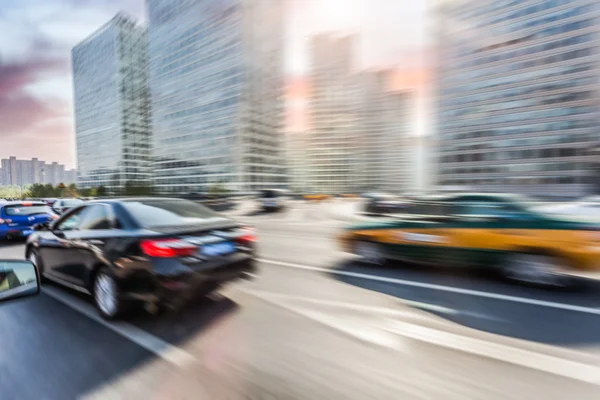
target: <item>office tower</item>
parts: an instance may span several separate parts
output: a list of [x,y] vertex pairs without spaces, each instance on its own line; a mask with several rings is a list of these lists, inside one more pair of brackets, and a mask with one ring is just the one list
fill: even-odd
[[438,11],[438,33],[439,43],[437,89],[437,184],[442,185],[457,185],[485,191],[505,191],[544,196],[577,197],[591,192],[596,156],[586,151],[598,138],[599,98],[597,88],[600,71],[598,63],[599,29],[598,21],[600,2],[592,0],[570,0],[518,1],[514,0],[486,1],[444,1]]
[[356,79],[352,74],[355,37],[351,36],[340,37],[322,33],[312,38],[310,45],[311,62],[310,77],[311,89],[309,111],[311,128],[309,133],[308,152],[310,167],[309,181],[311,190],[330,193],[340,193],[358,190],[364,182],[360,181],[361,169],[359,159],[358,110],[362,101]]
[[357,179],[361,181],[362,190],[379,191],[402,193],[412,187],[412,165],[410,161],[409,110],[410,92],[391,91],[391,78],[393,74],[393,70],[381,70],[377,71],[364,71],[357,75],[357,80],[360,85],[361,101],[358,109],[359,133],[357,143],[357,163],[363,164]]
[[147,0],[153,144],[154,158],[154,184],[156,189],[163,192],[185,192],[209,190],[214,187],[240,192],[247,192],[265,188],[281,187],[285,184],[284,163],[282,158],[283,88],[283,1],[266,0]]
[[149,185],[149,159],[150,155],[149,104],[147,80],[147,54],[145,30],[127,16],[120,13],[90,36],[73,48],[72,55],[75,107],[77,158],[79,174],[78,185],[85,188],[103,186],[116,189],[133,182],[139,185]]
[[37,183],[58,185],[60,183],[75,183],[73,176],[76,176],[76,170],[65,171],[64,165],[54,162],[48,164],[44,161],[34,158],[30,160],[20,160],[15,157],[8,157],[10,158],[0,160],[1,170],[0,179],[4,185],[14,185],[23,186]]
[[288,186],[291,190],[301,192],[307,192],[309,185],[309,164],[307,150],[308,135],[304,132],[296,132],[288,131],[285,135],[285,163],[287,171],[286,174],[288,181]]

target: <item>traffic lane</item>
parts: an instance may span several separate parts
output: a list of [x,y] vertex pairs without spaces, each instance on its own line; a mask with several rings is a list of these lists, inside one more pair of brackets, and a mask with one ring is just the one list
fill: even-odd
[[[202,398],[257,399],[267,398],[284,399],[362,399],[429,398],[462,399],[466,398],[511,399],[533,398],[562,399],[567,392],[579,399],[596,399],[599,392],[596,386],[522,367],[446,349],[417,341],[400,339],[402,346],[397,351],[356,338],[328,325],[241,291],[235,291],[231,300],[240,305],[236,312],[221,319],[201,335],[192,336],[180,345],[183,350],[192,353],[200,362],[204,370],[186,368],[178,370],[182,382],[181,387],[173,385],[158,392],[170,396],[162,398],[200,398],[197,392],[184,390],[186,383],[205,379],[204,374],[210,374],[211,382],[218,382],[220,390]],[[127,377],[123,384],[124,390],[117,393],[123,397],[158,393],[142,388],[135,391],[130,387],[136,387],[135,377]],[[163,378],[155,371],[145,369],[136,375],[150,381],[159,381]],[[113,387],[96,393],[98,398],[113,392]],[[334,312],[332,317],[338,319],[338,313]]]
[[[520,339],[561,346],[585,348],[595,353],[600,351],[600,315],[596,312],[600,304],[600,296],[597,282],[580,291],[561,291],[521,286],[505,282],[489,275],[466,270],[448,270],[400,265],[384,268],[366,267],[358,262],[344,262],[332,269],[331,276],[345,283],[415,302],[422,303],[424,308],[448,320],[474,329]],[[440,290],[439,286],[443,287],[464,289],[493,294],[500,294],[508,298],[500,299],[450,291]],[[397,282],[388,282],[343,274],[347,272],[351,274],[361,274],[378,278],[389,278]],[[547,302],[551,305],[529,304],[527,300]],[[449,311],[439,312],[428,305],[438,306]],[[575,305],[574,309],[560,309],[563,305],[567,307]],[[578,311],[577,306],[582,306],[585,311]]]
[[25,245],[25,239],[17,239],[9,241],[4,240],[0,240],[0,259],[4,258],[5,259],[24,259],[25,257],[24,253]]
[[0,384],[3,398],[36,399],[61,399],[78,398],[91,391],[152,360],[153,354],[50,297],[42,292],[39,296],[0,304],[0,335],[2,346],[0,353]]

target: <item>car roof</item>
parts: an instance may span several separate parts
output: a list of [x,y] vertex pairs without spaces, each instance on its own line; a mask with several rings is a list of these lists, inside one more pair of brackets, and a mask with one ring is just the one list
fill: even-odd
[[21,205],[24,203],[30,203],[33,205],[43,205],[45,206],[46,204],[40,201],[22,200],[18,201],[9,201],[5,203],[2,203],[1,206]]
[[124,197],[122,198],[117,198],[97,199],[86,202],[88,204],[103,203],[119,203],[123,202],[142,201],[170,200],[190,201],[182,198],[162,197]]
[[524,200],[523,196],[517,194],[501,193],[458,193],[454,194],[436,194],[427,196],[417,197],[416,201],[430,201],[434,202],[439,201],[450,201],[448,202],[457,201],[511,201]]

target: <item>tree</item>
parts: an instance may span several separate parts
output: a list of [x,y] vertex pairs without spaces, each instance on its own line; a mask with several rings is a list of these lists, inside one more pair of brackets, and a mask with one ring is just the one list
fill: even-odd
[[38,198],[40,198],[47,197],[46,192],[46,186],[42,184],[37,183],[30,186],[29,187],[27,191],[29,197]]
[[22,194],[26,194],[27,192],[28,191],[22,189],[17,185],[8,185],[6,186],[0,186],[0,198],[6,199],[21,198]]
[[79,194],[77,188],[76,184],[73,183],[69,185],[68,186],[63,192],[66,197],[78,197]]
[[106,187],[101,185],[96,190],[96,194],[98,197],[102,197],[107,195],[107,192]]
[[142,196],[151,195],[153,192],[153,188],[150,186],[131,181],[127,181],[123,190],[123,194],[129,196]]

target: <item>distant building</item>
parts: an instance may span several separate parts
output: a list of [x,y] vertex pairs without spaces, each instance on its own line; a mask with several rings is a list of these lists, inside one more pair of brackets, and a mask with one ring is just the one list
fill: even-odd
[[364,183],[361,178],[362,170],[359,154],[359,141],[358,110],[361,100],[356,78],[352,73],[355,41],[357,37],[351,36],[340,37],[327,34],[315,35],[310,42],[311,65],[310,72],[311,89],[309,111],[311,126],[308,141],[308,153],[310,168],[309,186],[311,190],[330,193],[349,192],[359,190]]
[[308,135],[304,132],[286,132],[285,137],[285,163],[286,167],[287,185],[289,189],[302,192],[308,191],[309,185],[309,162],[307,152]]
[[357,179],[361,184],[361,190],[373,190],[397,193],[401,193],[414,189],[412,169],[409,129],[409,103],[411,99],[410,93],[390,90],[390,79],[392,71],[384,70],[382,71],[368,71],[358,74],[356,78],[360,86],[361,100],[357,109],[358,120],[357,159],[363,166]]
[[595,190],[598,156],[586,151],[597,142],[600,94],[597,90],[600,76],[598,60],[600,38],[598,20],[600,2],[587,0],[525,2],[512,0],[487,1],[462,0],[444,2],[438,11],[439,64],[437,82],[437,185],[468,186],[477,190],[511,192],[541,196],[580,197]]
[[153,144],[154,160],[154,187],[160,191],[167,192],[204,191],[216,184],[233,191],[244,192],[285,186],[284,162],[282,157],[283,135],[283,81],[284,1],[267,0],[147,0]]
[[2,185],[14,185],[23,186],[37,183],[57,185],[60,183],[68,184],[76,182],[76,170],[71,170],[65,171],[64,165],[53,162],[48,164],[44,161],[41,161],[36,158],[29,160],[19,160],[15,157],[8,157],[10,158],[0,160],[1,166],[0,181]]
[[[74,47],[72,52],[77,156],[79,173],[78,184],[84,188],[103,186],[110,188],[120,188],[131,182],[142,184],[150,184],[150,122],[149,99],[147,80],[147,50],[145,30],[124,14],[119,13],[93,34]],[[46,173],[55,174],[53,166]]]

